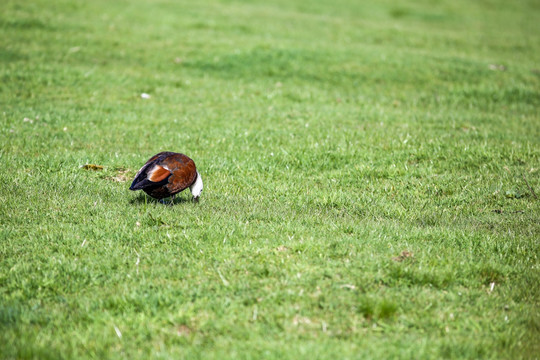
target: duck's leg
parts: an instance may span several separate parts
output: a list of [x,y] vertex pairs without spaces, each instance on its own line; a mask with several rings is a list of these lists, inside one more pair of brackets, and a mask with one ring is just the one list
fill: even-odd
[[169,197],[169,201],[165,201],[166,198],[165,198],[158,200],[158,202],[164,205],[168,205],[172,206],[174,203],[174,199],[176,195],[175,193],[174,195],[173,195]]

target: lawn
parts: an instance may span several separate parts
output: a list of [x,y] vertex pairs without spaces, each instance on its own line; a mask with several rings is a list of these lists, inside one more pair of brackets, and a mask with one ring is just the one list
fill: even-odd
[[[302,0],[247,1],[101,0],[1,0],[0,9],[0,358],[5,359],[460,359],[535,359],[540,353],[540,5],[537,0],[412,0],[408,1]],[[162,150],[182,152],[194,159],[206,185],[199,203],[193,203],[187,190],[170,207],[128,189],[133,176],[150,156]]]

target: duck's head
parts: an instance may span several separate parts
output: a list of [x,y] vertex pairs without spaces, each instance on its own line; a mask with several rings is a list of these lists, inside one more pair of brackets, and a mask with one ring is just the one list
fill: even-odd
[[190,190],[193,196],[195,201],[198,201],[203,189],[203,184],[202,179],[199,173],[197,171],[197,176],[194,182],[190,187]]

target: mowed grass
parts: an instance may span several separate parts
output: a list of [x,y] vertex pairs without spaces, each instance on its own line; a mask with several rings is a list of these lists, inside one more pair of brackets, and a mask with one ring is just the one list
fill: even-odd
[[[539,201],[540,187],[540,4],[536,1],[342,1],[180,1],[164,0],[96,1],[2,0],[0,8],[0,357],[28,359],[188,358],[225,359],[537,358],[540,351]],[[183,152],[194,159],[206,185],[200,203],[194,204],[188,191],[169,207],[127,189],[134,174],[151,155],[164,150]],[[104,166],[102,171],[84,170],[84,163]]]

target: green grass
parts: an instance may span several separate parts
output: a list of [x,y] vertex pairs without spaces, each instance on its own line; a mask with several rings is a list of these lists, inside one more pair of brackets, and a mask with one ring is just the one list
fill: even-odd
[[[539,196],[540,192],[540,4],[536,1],[364,1],[342,0],[210,1],[134,0],[126,1],[2,0],[0,10],[0,358],[42,359],[127,358],[341,359],[538,358],[540,330]],[[127,190],[132,176],[151,155],[164,150],[184,152],[195,160],[206,185],[200,204],[193,204],[187,191],[171,207]],[[84,171],[83,164],[103,165],[103,171]]]

